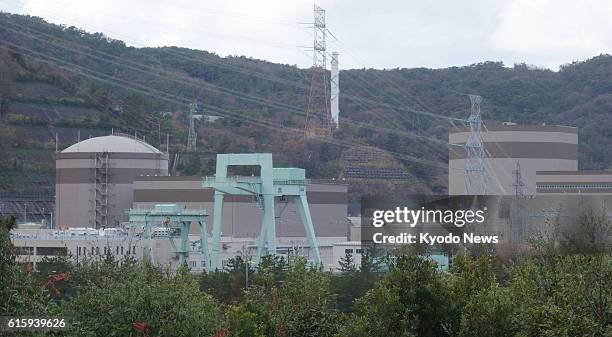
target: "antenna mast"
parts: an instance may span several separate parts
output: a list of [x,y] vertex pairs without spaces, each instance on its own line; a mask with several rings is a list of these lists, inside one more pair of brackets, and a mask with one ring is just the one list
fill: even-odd
[[330,96],[328,74],[326,68],[326,33],[325,10],[315,5],[314,6],[314,34],[312,75],[309,98],[308,108],[306,116],[305,131],[305,138],[320,136],[329,136],[332,130],[331,125]]
[[471,112],[468,121],[470,129],[470,134],[466,144],[467,153],[468,157],[465,169],[465,177],[466,191],[468,195],[482,195],[486,194],[485,154],[484,142],[482,136],[482,130],[483,124],[480,112],[480,104],[482,101],[482,97],[477,95],[469,95],[471,106]]

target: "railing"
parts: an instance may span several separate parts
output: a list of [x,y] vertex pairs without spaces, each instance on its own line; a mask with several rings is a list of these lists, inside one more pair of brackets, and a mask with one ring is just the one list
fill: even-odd
[[[220,178],[214,177],[204,177],[203,180],[204,183],[227,183],[231,182],[242,183],[261,183],[261,177],[237,176],[233,176]],[[310,179],[299,179],[295,180],[273,180],[274,185],[306,185],[310,183]]]
[[221,183],[232,182],[258,183],[262,181],[260,177],[250,176],[234,176],[219,178],[213,176],[211,177],[206,176],[208,177],[204,177],[203,181],[206,182],[217,182]]
[[299,179],[297,180],[274,180],[274,185],[307,185],[311,182],[310,181],[309,179]]
[[124,240],[128,237],[127,233],[125,234],[102,235],[96,234],[83,234],[61,233],[11,233],[10,238],[14,240],[99,240],[103,239],[114,240]]

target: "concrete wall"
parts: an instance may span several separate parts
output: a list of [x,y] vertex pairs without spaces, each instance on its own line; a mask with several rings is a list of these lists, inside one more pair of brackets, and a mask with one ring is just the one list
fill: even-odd
[[[95,227],[95,153],[58,153],[56,160],[56,222],[58,227]],[[168,158],[166,154],[142,153],[109,153],[108,218],[108,226],[115,226],[126,220],[125,210],[130,208],[132,204],[133,192],[132,182],[135,177],[141,175],[168,175]]]
[[[208,213],[208,229],[212,229],[213,209],[213,190],[201,188],[201,177],[138,177],[134,182],[134,208],[151,208],[154,204],[167,203],[177,203],[192,209],[206,209]],[[348,232],[347,213],[347,185],[335,184],[313,183],[307,187],[307,194],[316,235],[331,237],[346,237]],[[262,213],[252,196],[225,196],[223,234],[239,238],[249,238],[258,237],[261,226]],[[277,233],[278,237],[305,237],[305,232],[294,204],[276,198],[276,209],[278,220]],[[193,225],[192,234],[198,229]]]

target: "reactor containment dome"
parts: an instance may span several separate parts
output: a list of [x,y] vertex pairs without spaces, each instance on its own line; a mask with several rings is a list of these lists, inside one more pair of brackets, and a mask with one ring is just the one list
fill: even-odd
[[86,227],[101,228],[118,226],[122,222],[126,220],[125,210],[131,208],[133,195],[133,181],[135,177],[146,175],[166,176],[168,172],[168,155],[142,140],[126,135],[109,135],[84,140],[75,144],[56,154],[56,212],[57,224],[62,227]]

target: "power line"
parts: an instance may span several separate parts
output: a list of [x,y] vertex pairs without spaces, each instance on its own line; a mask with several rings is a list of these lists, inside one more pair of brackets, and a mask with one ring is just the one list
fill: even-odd
[[[112,85],[118,86],[148,96],[169,102],[182,104],[186,104],[190,99],[177,95],[170,95],[164,92],[122,79],[112,78],[108,75],[104,74],[55,58],[12,43],[5,40],[0,39],[0,41],[15,48],[27,51],[33,55],[27,55],[42,62],[54,65],[64,70]],[[293,133],[302,132],[295,129],[292,129],[263,120],[250,118],[241,114],[228,110],[209,105],[207,108],[220,114],[227,118],[248,123],[259,126],[273,129],[277,131]],[[447,168],[444,164],[416,157],[407,154],[387,150],[387,152],[400,158],[430,166],[438,167],[443,169]],[[345,147],[370,147],[361,143],[342,140],[336,140],[330,137],[320,137],[319,139],[324,142]],[[0,46],[6,49],[4,46]]]
[[[157,69],[161,74],[147,70],[153,68],[128,60],[120,60],[129,63],[127,64],[112,61],[119,58],[117,56],[102,52],[98,52],[106,57],[102,58],[93,54],[87,55],[102,62],[106,62],[161,78],[162,74],[167,74],[171,79],[181,84],[189,83],[195,85],[205,85],[209,89],[223,94],[234,95],[246,100],[256,100],[255,103],[262,104],[276,108],[294,111],[295,113],[303,115],[303,112],[291,106],[284,103],[279,103],[260,98],[252,95],[245,96],[241,93],[231,89],[221,88],[222,90],[214,90],[218,86],[199,80],[167,71]],[[368,129],[392,133],[403,136],[431,141],[446,145],[446,142],[436,139],[413,134],[403,131],[384,128],[367,123],[353,121],[346,118],[342,118],[345,123],[353,124],[358,127],[363,127]],[[97,52],[88,47],[77,45],[81,49],[89,50],[93,53]],[[71,49],[61,45],[53,45],[51,46],[69,50]],[[63,41],[59,37],[48,36],[56,41]],[[18,31],[4,27],[17,34],[25,35]],[[44,43],[49,43],[48,41],[42,40],[36,37],[32,37]],[[224,92],[223,90],[228,90],[231,92]],[[74,42],[68,41],[69,43],[74,44]],[[141,66],[145,69],[140,69]]]
[[[394,107],[394,109],[423,115],[435,118],[447,120],[451,117],[446,116],[429,112],[422,109],[413,109],[406,107]],[[257,77],[292,85],[296,85],[296,83],[291,81],[285,80],[277,77],[264,75],[247,70],[248,73]],[[365,100],[362,98],[352,96],[345,93],[342,97],[345,99],[353,100],[357,99],[363,102],[368,102],[377,106],[380,102]],[[180,53],[176,48],[172,50],[173,54],[182,58],[192,60],[196,62],[202,62],[203,60],[194,58]],[[136,43],[129,38],[121,37],[124,41],[132,41],[133,44],[143,46],[143,43]],[[373,75],[375,75],[384,81],[391,83],[386,78],[379,76],[375,70]],[[226,67],[226,65],[222,65],[217,61],[209,59],[209,62],[216,62],[216,65],[220,67]],[[459,121],[460,119],[452,118],[450,119]],[[238,71],[235,66],[232,70]],[[308,87],[300,86],[302,88],[308,89]],[[121,34],[113,34],[119,36]],[[49,10],[47,13],[51,13]],[[58,17],[62,17],[55,15]]]

